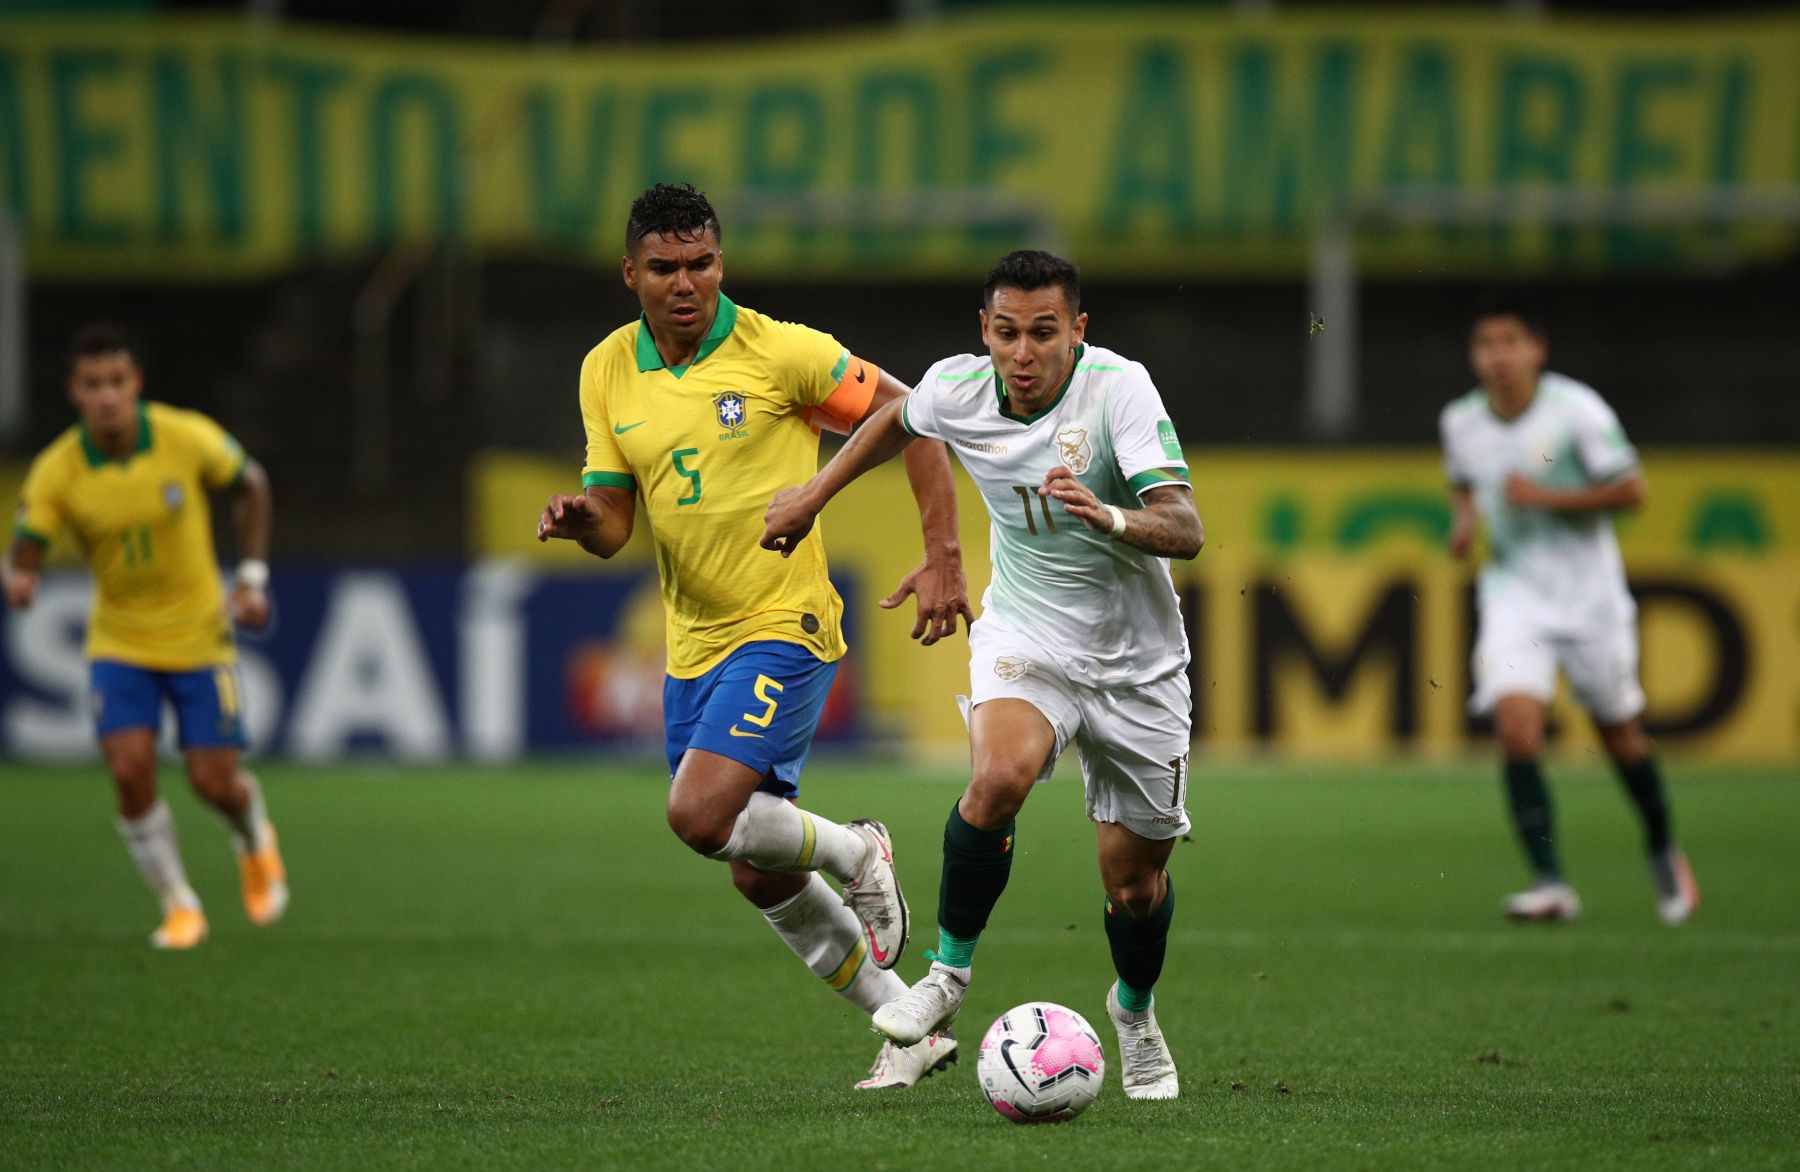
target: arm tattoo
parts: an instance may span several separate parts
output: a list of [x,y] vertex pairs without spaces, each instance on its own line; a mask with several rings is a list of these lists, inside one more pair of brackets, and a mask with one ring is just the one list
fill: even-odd
[[1190,489],[1164,484],[1152,489],[1143,497],[1143,508],[1127,512],[1128,528],[1120,540],[1134,547],[1157,556],[1187,560],[1197,556],[1204,541],[1203,527],[1194,506]]

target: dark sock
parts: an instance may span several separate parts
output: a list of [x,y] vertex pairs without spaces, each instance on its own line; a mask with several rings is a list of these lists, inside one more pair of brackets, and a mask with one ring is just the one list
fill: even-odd
[[[1166,953],[1167,940],[1175,903],[1172,878],[1168,876],[1165,900],[1147,917],[1140,920],[1132,918],[1108,900],[1105,907],[1104,925],[1115,969],[1122,986],[1143,999],[1140,1005],[1124,1005],[1127,1009],[1142,1008],[1148,1001],[1148,995],[1160,976]],[[1122,1004],[1128,999],[1122,995]]]
[[1539,876],[1546,878],[1560,878],[1561,871],[1553,836],[1553,815],[1550,798],[1538,760],[1507,760],[1504,773],[1512,818],[1523,846]]
[[1006,886],[1010,874],[1015,823],[994,830],[983,830],[964,821],[958,806],[953,806],[945,825],[938,922],[941,929],[960,939],[976,939],[985,927],[992,910]]
[[1654,757],[1646,757],[1634,764],[1617,766],[1619,775],[1639,813],[1644,825],[1647,849],[1651,855],[1660,854],[1669,847],[1671,840],[1670,818],[1658,765]]

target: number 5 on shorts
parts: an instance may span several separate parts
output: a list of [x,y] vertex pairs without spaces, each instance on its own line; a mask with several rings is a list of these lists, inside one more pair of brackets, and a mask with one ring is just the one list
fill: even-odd
[[759,717],[746,712],[741,718],[747,722],[766,729],[771,723],[778,706],[777,698],[769,694],[771,690],[777,694],[784,690],[783,685],[768,676],[759,674],[754,686],[754,694],[756,699],[768,705]]

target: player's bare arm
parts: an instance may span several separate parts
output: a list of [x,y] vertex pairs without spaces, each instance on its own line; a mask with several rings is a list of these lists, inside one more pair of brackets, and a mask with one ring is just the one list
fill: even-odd
[[1460,559],[1466,557],[1471,549],[1478,520],[1478,515],[1472,490],[1468,485],[1457,484],[1452,486],[1452,502],[1453,518],[1448,540],[1449,550],[1453,557]]
[[[910,487],[919,509],[925,553],[921,564],[900,581],[895,591],[879,603],[885,610],[899,607],[909,595],[917,595],[917,609],[911,637],[927,646],[956,633],[959,614],[965,624],[975,621],[962,565],[955,491],[948,452],[943,442],[928,439],[901,445]],[[900,405],[908,392],[905,386],[884,373],[871,411],[892,410],[897,427]]]
[[1509,475],[1506,482],[1507,503],[1516,507],[1533,508],[1559,512],[1633,511],[1642,507],[1647,496],[1646,485],[1641,470],[1635,469],[1623,476],[1601,484],[1575,489],[1555,488],[1516,472]]
[[766,513],[762,547],[789,557],[811,530],[819,513],[838,492],[864,473],[904,452],[911,488],[919,506],[925,547],[925,560],[880,604],[888,610],[898,606],[909,595],[917,595],[918,607],[912,636],[927,646],[956,631],[958,614],[967,622],[974,621],[962,565],[953,482],[946,450],[938,440],[917,441],[902,425],[900,411],[908,389],[884,371],[867,414],[839,453],[806,484],[778,492]]
[[[1204,530],[1193,501],[1190,487],[1170,484],[1154,487],[1143,495],[1141,509],[1120,509],[1126,527],[1116,540],[1157,556],[1185,560],[1196,558],[1204,543]],[[1111,508],[1101,501],[1066,466],[1059,465],[1048,472],[1038,493],[1060,501],[1066,512],[1096,532],[1112,534],[1116,522]]]
[[626,544],[632,533],[635,510],[635,490],[614,486],[590,486],[581,494],[558,494],[551,497],[538,522],[537,537],[540,542],[554,538],[572,540],[588,552],[602,558],[610,558]]
[[15,538],[4,563],[0,563],[0,574],[4,579],[4,590],[9,608],[17,610],[26,610],[35,602],[43,556],[43,546],[38,542],[23,536]]
[[231,513],[240,561],[228,603],[231,617],[237,624],[254,629],[265,625],[269,616],[267,559],[272,528],[272,487],[265,469],[256,460],[247,458],[240,476],[232,489]]

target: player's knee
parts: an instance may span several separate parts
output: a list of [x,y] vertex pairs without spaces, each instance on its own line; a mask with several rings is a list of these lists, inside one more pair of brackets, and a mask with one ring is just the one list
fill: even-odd
[[1035,778],[1035,774],[1023,775],[1016,771],[997,771],[985,773],[978,769],[970,786],[961,800],[959,809],[965,822],[983,830],[996,830],[1013,821],[1021,808]]
[[696,853],[705,856],[715,855],[729,843],[736,818],[736,812],[725,818],[716,810],[699,803],[672,797],[666,812],[669,827],[681,841]]
[[981,829],[997,829],[1012,821],[1022,807],[1036,781],[1042,765],[1042,761],[1031,761],[1006,748],[981,752],[975,759],[971,783],[960,804],[964,820]]
[[1503,704],[1496,712],[1495,731],[1506,757],[1511,760],[1527,760],[1536,758],[1541,754],[1544,734],[1543,721],[1536,711],[1524,705],[1514,706]]
[[1163,888],[1160,871],[1147,871],[1127,876],[1108,884],[1107,897],[1116,910],[1134,920],[1146,919],[1154,912]]

